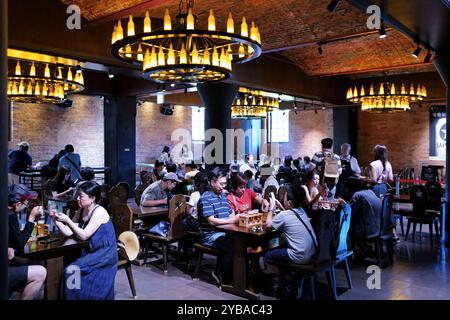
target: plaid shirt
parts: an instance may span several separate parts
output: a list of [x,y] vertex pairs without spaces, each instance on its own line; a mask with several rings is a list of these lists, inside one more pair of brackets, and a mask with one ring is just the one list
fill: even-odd
[[[323,151],[316,152],[313,157],[311,161],[310,166],[312,165],[313,168],[320,172],[323,168],[323,162],[325,158],[325,155],[327,156],[331,156],[332,152],[328,150],[327,149],[324,155]],[[335,154],[333,154],[334,159],[338,160],[338,166],[339,174],[343,173],[342,172],[342,168],[341,161],[339,155]]]

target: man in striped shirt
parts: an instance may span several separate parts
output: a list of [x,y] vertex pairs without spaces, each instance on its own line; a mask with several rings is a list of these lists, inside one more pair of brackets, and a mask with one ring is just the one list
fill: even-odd
[[[224,224],[237,223],[239,219],[239,215],[233,214],[224,191],[227,185],[226,171],[220,167],[216,167],[208,174],[208,178],[210,185],[210,191],[204,192],[199,201],[198,206],[198,217],[201,225],[200,229],[201,233],[201,240],[203,245],[219,249],[224,251],[223,264],[223,283],[231,283],[233,260],[233,244],[231,239],[227,238],[224,232],[217,231],[213,226]],[[218,280],[216,272],[213,272],[214,279]]]
[[[332,157],[337,160],[338,164],[338,169],[339,175],[342,174],[342,168],[341,161],[339,155],[333,153],[332,149],[333,145],[333,140],[330,138],[325,138],[321,140],[322,150],[315,153],[311,161],[310,166],[310,171],[316,170],[321,178],[323,184],[323,174],[325,161],[325,157]],[[326,186],[330,189],[328,197],[333,199],[336,192],[336,184],[328,182]]]

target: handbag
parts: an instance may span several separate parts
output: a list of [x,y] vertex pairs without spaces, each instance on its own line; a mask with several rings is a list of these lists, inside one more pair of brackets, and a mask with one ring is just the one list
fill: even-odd
[[152,233],[158,235],[162,237],[167,237],[170,227],[170,222],[166,221],[161,221],[148,230],[149,233]]

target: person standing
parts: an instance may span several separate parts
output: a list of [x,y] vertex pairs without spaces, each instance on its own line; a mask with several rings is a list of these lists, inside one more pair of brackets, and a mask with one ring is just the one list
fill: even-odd
[[28,153],[30,144],[26,141],[23,141],[18,144],[18,149],[11,151],[8,155],[8,185],[10,186],[14,184],[19,184],[19,173],[27,170],[31,169],[32,163],[32,156]]
[[70,169],[70,174],[71,182],[76,184],[77,180],[82,180],[81,171],[81,164],[80,155],[74,152],[74,148],[72,144],[67,144],[64,149],[65,153],[66,154],[62,157],[61,157],[59,161],[58,170],[62,167],[64,166],[69,169]]
[[343,193],[343,185],[348,178],[353,176],[360,177],[361,171],[357,159],[350,154],[351,150],[351,145],[347,143],[341,144],[341,157],[340,155],[342,169],[342,173],[340,174],[338,183],[336,188],[337,190],[337,196],[341,196]]

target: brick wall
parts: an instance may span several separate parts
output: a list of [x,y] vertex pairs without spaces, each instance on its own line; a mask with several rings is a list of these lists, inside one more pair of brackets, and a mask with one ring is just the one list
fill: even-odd
[[443,161],[433,161],[429,160],[429,106],[424,106],[412,105],[410,112],[390,114],[375,114],[358,111],[358,159],[361,166],[367,166],[373,159],[373,147],[377,144],[385,144],[389,152],[388,158],[392,165],[395,172],[402,168],[406,167],[415,168],[415,172],[419,174],[422,163],[443,165]]
[[97,96],[90,96],[73,94],[68,98],[74,101],[72,108],[61,108],[55,105],[47,104],[39,104],[13,103],[12,116],[12,141],[9,142],[9,148],[12,149],[16,148],[18,142],[25,140],[30,143],[30,152],[33,158],[33,164],[40,161],[45,163],[55,155],[59,150],[64,148],[64,145],[70,143],[74,145],[75,151],[81,155],[82,166],[104,166],[104,129],[103,106],[103,99]]
[[314,111],[299,111],[297,115],[293,112],[290,112],[289,143],[280,143],[280,156],[291,155],[295,158],[299,156],[303,157],[308,155],[311,159],[315,152],[321,150],[321,140],[326,137],[333,138],[333,113],[331,109],[325,110],[318,110],[316,114]]

